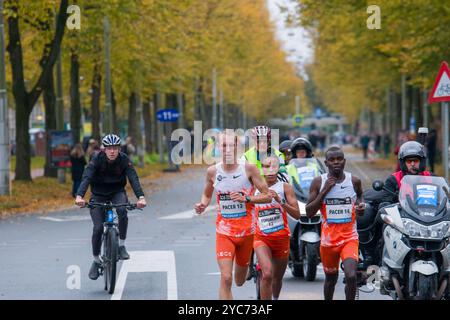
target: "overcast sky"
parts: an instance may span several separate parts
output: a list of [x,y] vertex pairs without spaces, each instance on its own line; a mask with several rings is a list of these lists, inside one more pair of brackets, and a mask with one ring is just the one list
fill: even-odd
[[283,49],[287,52],[289,56],[288,61],[297,62],[302,66],[307,62],[311,61],[313,53],[310,47],[310,40],[305,30],[301,28],[286,28],[284,21],[285,15],[280,12],[278,5],[281,5],[288,8],[294,13],[295,5],[291,0],[266,0],[272,20],[273,20],[277,28],[276,33],[277,37],[282,44]]

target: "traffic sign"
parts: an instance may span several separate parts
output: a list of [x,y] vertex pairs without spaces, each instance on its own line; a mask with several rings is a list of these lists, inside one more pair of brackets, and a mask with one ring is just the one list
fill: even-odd
[[161,122],[176,122],[178,119],[180,115],[177,109],[162,109],[157,112],[157,120]]
[[449,178],[449,155],[447,151],[449,144],[449,106],[448,101],[450,101],[450,70],[447,62],[443,61],[440,68],[439,72],[429,96],[428,101],[430,104],[436,102],[442,102],[441,107],[442,127],[442,150],[444,150],[442,159],[443,163],[444,173],[445,179],[448,180]]
[[293,125],[296,126],[300,126],[303,122],[304,117],[303,114],[295,114],[292,119],[293,121]]
[[428,101],[431,105],[431,103],[439,102],[450,101],[450,70],[447,62],[443,61],[440,68],[439,72],[429,96]]

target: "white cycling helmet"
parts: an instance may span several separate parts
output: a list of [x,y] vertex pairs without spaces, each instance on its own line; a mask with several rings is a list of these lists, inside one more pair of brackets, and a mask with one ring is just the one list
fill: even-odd
[[271,138],[271,130],[269,127],[262,125],[258,125],[260,126],[255,126],[252,130],[252,135],[253,137],[258,139],[262,137],[266,137],[269,142]]
[[108,134],[102,139],[102,143],[104,147],[115,146],[119,146],[121,145],[121,141],[120,137],[114,134]]

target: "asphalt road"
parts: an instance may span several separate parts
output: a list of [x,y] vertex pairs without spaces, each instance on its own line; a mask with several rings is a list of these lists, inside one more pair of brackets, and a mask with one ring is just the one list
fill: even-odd
[[[118,284],[114,295],[107,294],[103,289],[103,278],[93,281],[88,278],[88,272],[92,260],[90,240],[92,229],[92,223],[87,209],[76,209],[39,216],[18,216],[0,221],[0,299],[194,299],[218,299],[219,272],[215,257],[215,218],[214,207],[210,206],[207,213],[201,216],[194,216],[192,207],[200,198],[203,186],[205,167],[191,167],[178,174],[168,173],[152,187],[153,192],[148,195],[149,205],[143,212],[131,212],[126,246],[132,258],[119,264]],[[317,278],[313,283],[294,278],[287,269],[280,299],[322,299],[324,275],[320,265]],[[361,164],[359,156],[348,155],[347,170],[362,178],[365,186],[371,185],[369,180],[387,177],[388,171],[373,170],[366,164]],[[233,285],[233,294],[236,299],[256,299],[254,281],[248,281],[243,287],[237,288]],[[376,291],[370,294],[360,293],[360,299],[389,299]],[[344,287],[341,276],[335,292],[335,299],[344,299]]]

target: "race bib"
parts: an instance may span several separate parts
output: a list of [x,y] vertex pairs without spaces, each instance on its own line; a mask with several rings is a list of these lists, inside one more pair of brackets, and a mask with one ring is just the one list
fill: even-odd
[[219,194],[219,202],[220,214],[221,214],[223,218],[227,219],[232,218],[238,218],[245,217],[247,213],[245,204],[243,203],[231,200],[230,195],[231,194]]
[[267,209],[263,209],[258,212],[258,217],[259,227],[262,232],[268,234],[284,229],[284,223],[282,213],[280,208],[269,208]]
[[326,219],[328,224],[339,224],[348,223],[352,221],[352,215],[354,206],[350,198],[343,199],[325,199],[326,213],[327,217]]
[[315,178],[316,174],[316,172],[314,168],[308,167],[301,167],[297,169],[297,171],[300,183],[300,187],[303,189],[309,189],[313,179]]

